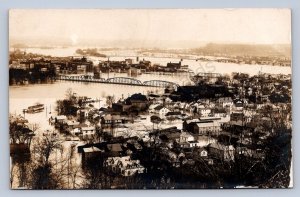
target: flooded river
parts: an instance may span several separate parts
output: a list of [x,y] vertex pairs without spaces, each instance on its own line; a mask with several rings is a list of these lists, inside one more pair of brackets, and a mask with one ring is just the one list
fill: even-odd
[[[125,98],[135,93],[141,93],[145,94],[149,92],[160,93],[164,90],[161,88],[138,86],[132,86],[111,84],[89,83],[62,81],[57,81],[51,84],[39,84],[20,86],[9,86],[9,112],[13,114],[23,114],[22,110],[36,103],[40,103],[45,104],[46,111],[36,114],[26,114],[26,118],[31,122],[36,122],[47,127],[47,118],[55,114],[55,104],[56,100],[65,98],[66,91],[70,88],[80,96],[86,96],[95,99],[99,99],[103,100],[96,104],[99,107],[105,105],[105,99],[108,95],[113,96],[117,99],[124,97]],[[252,65],[228,63],[222,63],[211,61],[197,61],[194,59],[182,59],[182,64],[183,65],[188,65],[190,69],[195,73],[206,72],[225,74],[230,74],[233,72],[240,72],[247,73],[250,75],[255,75],[261,72],[273,74],[291,74],[291,67],[285,67],[265,65]],[[185,85],[190,83],[189,74],[172,74],[168,75],[152,74],[141,74],[135,78],[143,82],[150,80],[162,80],[174,82],[180,85]],[[71,48],[53,49],[37,49],[31,48],[26,51],[29,52],[55,56],[68,56],[75,55],[74,53],[75,49]],[[140,60],[144,59],[152,62],[152,64],[158,64],[165,65],[169,62],[179,62],[181,59],[177,58],[153,57],[139,57]],[[126,73],[112,73],[108,74],[102,74],[101,78],[116,77],[128,77]],[[123,60],[128,57],[134,59],[136,59],[132,56],[113,56],[113,53],[109,60]],[[93,60],[94,64],[102,60],[107,60],[106,58],[102,58],[89,57]],[[40,116],[45,116],[42,120]],[[45,119],[45,123],[40,121]]]

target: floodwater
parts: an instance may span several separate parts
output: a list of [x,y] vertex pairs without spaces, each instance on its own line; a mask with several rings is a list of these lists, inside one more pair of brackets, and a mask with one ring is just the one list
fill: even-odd
[[[38,124],[40,128],[36,134],[40,136],[44,130],[53,130],[53,126],[50,125],[48,119],[55,116],[56,101],[66,97],[66,91],[70,88],[79,96],[86,96],[95,99],[100,99],[100,102],[94,103],[95,107],[101,107],[106,105],[105,99],[108,95],[113,96],[117,99],[125,98],[135,93],[140,93],[145,94],[149,92],[162,93],[163,89],[161,88],[138,86],[134,86],[111,84],[91,83],[63,81],[57,81],[50,84],[39,84],[19,86],[9,86],[9,113],[16,115],[20,114],[24,115],[30,124]],[[291,74],[291,67],[286,67],[263,65],[244,65],[228,63],[207,62],[201,61],[183,59],[182,64],[185,65],[189,65],[189,68],[196,73],[201,72],[206,72],[225,74],[230,74],[233,72],[241,72],[253,75],[263,72],[273,74]],[[135,78],[143,82],[150,80],[162,80],[174,82],[180,85],[184,85],[190,82],[189,75],[187,74],[173,74],[169,75],[151,74],[141,74]],[[67,56],[74,55],[75,49],[65,49],[28,49],[27,52],[31,52],[56,56]],[[165,65],[169,62],[179,62],[180,58],[156,58],[140,57],[140,59],[150,60],[152,63]],[[45,105],[45,109],[43,112],[32,114],[23,114],[23,110],[37,103],[41,103]],[[102,74],[102,78],[115,77],[127,77],[127,73],[112,73],[108,74]],[[110,57],[110,60],[124,60],[126,56],[121,57]],[[77,165],[80,165],[80,155],[77,153],[75,157]],[[70,147],[70,142],[65,141],[62,145],[66,148]],[[91,58],[96,63],[102,59]],[[206,144],[208,142],[205,139],[200,142]],[[56,154],[52,154],[51,158],[57,157]],[[177,126],[180,128],[182,124],[180,122]],[[84,142],[78,142],[82,144]],[[15,184],[13,187],[17,187]]]
[[[274,74],[291,74],[291,67],[287,67],[266,65],[255,65],[243,64],[227,63],[223,63],[212,61],[196,61],[195,59],[199,58],[204,57],[211,59],[217,59],[210,56],[201,56],[191,55],[188,59],[182,58],[182,62],[183,65],[189,65],[189,68],[196,73],[202,72],[206,72],[225,74],[230,74],[233,72],[240,72],[247,73],[250,75],[255,75],[260,72]],[[27,52],[35,53],[54,56],[59,57],[74,56],[79,55],[75,53],[77,47],[69,47],[67,48],[55,48],[51,49],[31,48],[26,49]],[[152,64],[159,64],[165,66],[169,62],[180,62],[181,58],[175,57],[177,55],[167,54],[156,54],[156,57],[151,57],[139,56],[139,60],[148,60],[152,62]],[[131,50],[120,50],[116,51],[98,51],[107,55],[111,61],[119,60],[123,60],[126,58],[130,58],[136,61],[137,51]],[[100,61],[108,60],[106,58],[88,57],[96,64]]]
[[[55,101],[66,97],[66,92],[70,87],[79,96],[86,96],[95,99],[101,99],[100,103],[95,103],[95,107],[99,107],[105,105],[105,99],[108,95],[113,96],[117,99],[125,98],[135,93],[140,93],[145,94],[149,92],[162,93],[163,89],[151,87],[120,85],[112,84],[90,83],[63,81],[57,81],[51,84],[39,84],[20,86],[9,86],[9,112],[12,114],[22,114],[23,109],[25,109],[29,106],[39,103],[44,104],[46,109],[43,112],[35,114],[26,114],[26,118],[33,123],[39,123],[44,128],[49,128],[48,118],[55,115]],[[183,65],[189,65],[189,68],[195,73],[203,72],[208,73],[230,74],[233,72],[240,72],[247,73],[250,75],[254,75],[260,72],[274,74],[291,74],[292,70],[291,67],[285,67],[265,65],[252,65],[228,63],[222,63],[211,61],[196,61],[195,59],[199,57],[191,57],[194,59],[182,59],[182,64]],[[185,73],[186,74],[171,74],[167,75],[155,74],[141,74],[135,78],[143,82],[150,80],[162,80],[174,82],[180,85],[185,85],[190,83],[189,74]],[[55,56],[70,56],[74,55],[76,48],[43,49],[35,48],[31,48],[26,50],[28,52],[36,53]],[[139,60],[145,59],[150,61],[154,64],[158,64],[165,65],[169,62],[179,62],[181,59],[177,58],[163,57],[139,57]],[[122,54],[118,56],[110,51],[110,60],[123,60],[126,58],[130,58],[136,61],[135,52],[125,51],[118,52]],[[101,76],[102,78],[117,77],[128,77],[126,73],[106,73]],[[88,57],[96,64],[102,60],[107,60],[107,58],[102,58]],[[43,116],[46,118],[41,118]]]
[[90,83],[73,82],[63,81],[58,81],[51,84],[40,84],[21,86],[9,86],[9,112],[16,115],[21,114],[23,115],[23,109],[27,109],[27,107],[33,105],[37,103],[41,103],[45,105],[45,109],[43,112],[32,114],[25,114],[25,118],[29,120],[30,123],[36,123],[42,126],[43,129],[51,129],[48,120],[51,116],[55,116],[56,101],[62,99],[66,98],[66,91],[70,88],[79,96],[86,96],[95,99],[100,99],[100,102],[94,103],[95,107],[100,107],[105,106],[106,102],[105,98],[110,95],[115,97],[116,99],[125,98],[135,93],[141,93],[145,94],[148,92],[160,93],[164,90],[162,88],[158,88],[138,86],[131,86],[110,84]]

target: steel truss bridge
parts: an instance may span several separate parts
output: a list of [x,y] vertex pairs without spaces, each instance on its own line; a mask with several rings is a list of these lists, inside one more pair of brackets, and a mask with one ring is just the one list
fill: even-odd
[[76,75],[60,75],[56,78],[59,80],[71,81],[84,82],[100,83],[115,84],[127,85],[138,86],[158,87],[165,88],[170,87],[176,89],[180,86],[179,85],[173,82],[166,81],[160,80],[151,80],[143,82],[137,79],[126,77],[116,77],[105,79],[103,78],[97,79],[92,76]]

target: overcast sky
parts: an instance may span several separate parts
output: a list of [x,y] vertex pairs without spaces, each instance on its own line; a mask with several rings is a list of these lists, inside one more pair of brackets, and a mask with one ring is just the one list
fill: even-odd
[[187,9],[173,10],[153,9],[139,10],[135,9],[131,10],[98,9],[74,10],[36,10],[32,9],[20,10],[16,9],[9,12],[9,35],[11,41],[24,41],[27,43],[34,43],[39,41],[44,44],[47,43],[50,45],[64,43],[75,45],[86,45],[92,43],[96,45],[111,45],[115,47],[119,44],[121,45],[147,47],[196,47],[201,43],[215,42],[218,43],[239,43],[262,44],[290,44],[291,30],[291,14],[289,9]]

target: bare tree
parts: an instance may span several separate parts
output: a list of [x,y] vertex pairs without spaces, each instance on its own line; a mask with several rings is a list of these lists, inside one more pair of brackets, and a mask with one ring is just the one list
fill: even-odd
[[37,159],[43,164],[49,163],[49,159],[50,155],[54,150],[59,149],[57,150],[62,149],[62,147],[61,143],[62,143],[57,136],[51,134],[44,136],[43,137],[41,140],[37,140],[36,143],[33,148],[33,151],[38,158]]
[[107,96],[106,99],[106,103],[110,108],[114,102],[115,104],[115,97],[113,96]]
[[74,96],[74,92],[73,92],[72,88],[68,88],[66,91],[65,95],[66,97],[66,99],[71,100],[72,100],[73,96]]
[[70,145],[72,146],[65,149],[55,149],[55,152],[52,152],[53,156],[49,161],[51,168],[48,175],[51,179],[51,183],[57,188],[55,189],[73,189],[80,188],[81,186],[81,182],[80,182],[83,178],[82,172],[81,171],[81,167],[78,163],[75,156],[74,157],[75,149],[75,144]]
[[15,162],[14,164],[11,160],[10,162],[10,185],[12,189],[13,187],[14,182],[16,171],[16,167]]
[[[34,131],[28,128],[29,127],[25,124],[26,122],[26,120],[21,120],[12,118],[12,116],[10,116],[9,128],[10,134],[10,140],[11,144],[25,144],[30,145],[31,140],[34,135]],[[36,126],[35,131],[37,130],[38,126]]]

